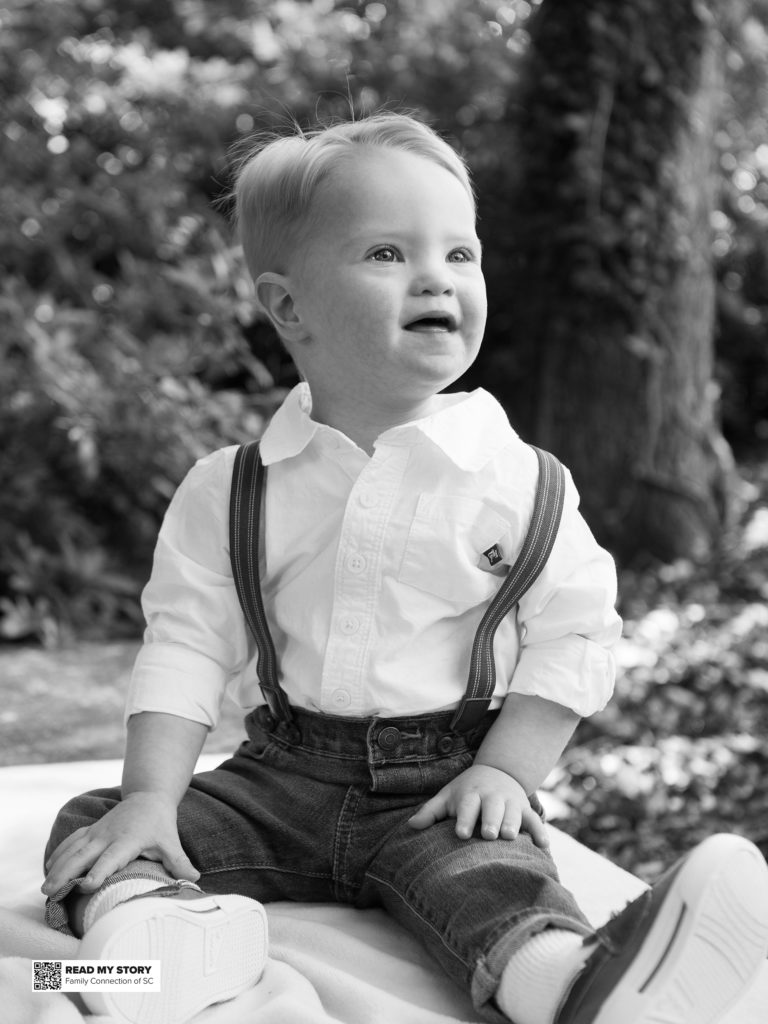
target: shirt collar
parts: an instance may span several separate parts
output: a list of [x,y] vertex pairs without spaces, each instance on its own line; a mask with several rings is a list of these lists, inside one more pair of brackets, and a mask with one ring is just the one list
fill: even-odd
[[311,397],[308,386],[305,382],[301,382],[292,389],[274,414],[262,437],[260,447],[261,456],[265,465],[293,457],[301,453],[314,437],[321,425],[311,419]]
[[391,429],[382,434],[377,443],[414,443],[418,438],[430,441],[452,460],[459,469],[467,471],[479,470],[516,436],[501,405],[490,393],[481,388],[469,393],[455,393],[436,396],[440,406],[428,417]]
[[[516,435],[498,401],[482,388],[469,393],[437,395],[438,409],[427,417],[394,427],[384,432],[375,445],[412,445],[427,440],[433,443],[461,469],[469,471],[478,470]],[[275,413],[262,438],[261,451],[263,461],[267,465],[299,455],[318,434],[330,433],[347,444],[352,443],[336,430],[311,419],[312,402],[308,384],[302,382],[295,386]]]

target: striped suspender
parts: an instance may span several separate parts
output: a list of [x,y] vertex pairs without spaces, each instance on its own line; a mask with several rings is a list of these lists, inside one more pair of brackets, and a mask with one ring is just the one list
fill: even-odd
[[[539,475],[532,519],[518,559],[511,568],[481,621],[473,643],[467,689],[451,723],[452,730],[464,733],[479,724],[488,708],[495,686],[494,638],[499,625],[537,578],[550,555],[561,519],[564,498],[565,478],[563,467],[553,455],[534,447],[539,463]],[[262,601],[259,571],[259,546],[261,542],[265,470],[260,458],[258,442],[251,442],[238,448],[234,464],[230,505],[230,554],[234,579],[241,606],[257,646],[257,669],[261,690],[273,715],[279,720],[291,721],[292,716],[287,697],[279,684],[276,656]]]
[[477,725],[485,714],[494,691],[496,675],[493,647],[495,633],[504,617],[515,608],[520,599],[538,577],[550,555],[561,520],[564,500],[565,478],[563,467],[553,455],[531,445],[537,456],[540,467],[532,519],[520,553],[483,617],[476,633],[472,649],[467,688],[450,726],[455,732],[465,732]]
[[257,646],[257,672],[262,693],[271,711],[279,721],[292,721],[292,715],[287,697],[278,680],[276,654],[264,611],[260,582],[259,553],[262,526],[265,468],[259,456],[259,444],[255,441],[241,446],[237,451],[233,471],[230,504],[230,556],[235,584],[242,609]]

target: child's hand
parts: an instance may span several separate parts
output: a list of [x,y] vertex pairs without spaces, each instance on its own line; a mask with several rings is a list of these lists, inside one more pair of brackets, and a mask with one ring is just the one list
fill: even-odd
[[456,834],[465,840],[472,836],[479,818],[482,838],[514,840],[522,829],[528,832],[537,846],[548,849],[549,843],[546,828],[539,815],[533,810],[522,786],[506,772],[488,765],[474,764],[454,779],[421,807],[408,821],[414,829],[423,829],[448,817],[456,817]]
[[45,865],[47,876],[41,892],[51,896],[70,880],[86,875],[79,887],[83,892],[95,892],[107,877],[139,858],[161,862],[172,877],[195,881],[200,876],[182,849],[177,832],[175,803],[160,794],[151,792],[137,792],[129,795],[93,824],[75,831],[56,848]]

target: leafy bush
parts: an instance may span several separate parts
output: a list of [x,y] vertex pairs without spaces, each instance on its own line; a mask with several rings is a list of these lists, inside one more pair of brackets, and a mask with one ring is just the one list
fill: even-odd
[[[98,310],[73,310],[19,291],[4,298],[1,360],[6,369],[0,382],[0,428],[6,441],[0,453],[0,567],[6,592],[2,630],[7,639],[36,635],[52,641],[60,624],[88,635],[138,628],[138,588],[146,576],[158,525],[173,490],[193,461],[218,445],[260,434],[273,392],[211,387],[205,380],[205,354],[194,334],[155,335],[150,345],[141,345],[130,332]],[[238,355],[241,367],[253,362],[241,337],[235,332],[220,338],[223,357]],[[175,287],[165,283],[166,294],[171,298]]]
[[[12,639],[36,636],[53,642],[63,629],[89,635],[139,629],[137,595],[147,573],[159,522],[173,490],[194,460],[217,446],[257,435],[279,396],[272,376],[250,350],[243,327],[253,321],[249,285],[222,214],[213,209],[207,190],[224,165],[231,135],[231,67],[220,60],[196,65],[181,51],[150,51],[135,40],[119,45],[110,29],[84,34],[101,5],[39,3],[16,7],[4,40],[3,91],[8,100],[0,156],[7,171],[0,196],[6,219],[0,230],[2,257],[0,419],[4,440],[0,463],[0,635]],[[218,83],[224,91],[213,103],[205,98]]]
[[744,529],[734,530],[717,561],[703,569],[683,560],[652,572],[622,571],[619,579],[626,633],[618,648],[619,673],[615,696],[605,711],[580,724],[573,742],[547,784],[554,798],[553,821],[591,848],[649,881],[699,840],[716,831],[733,831],[750,837],[768,857],[768,754],[762,738],[768,727],[767,575],[768,569],[768,475],[763,459],[743,466],[753,493]]
[[[416,109],[462,147],[476,173],[492,315],[476,380],[520,382],[526,339],[518,338],[510,266],[521,256],[510,230],[512,197],[524,196],[515,177],[516,90],[527,45],[525,26],[533,6],[520,0],[390,0],[383,4],[347,0],[222,0],[214,5],[199,1],[5,0],[0,13],[0,353],[0,427],[0,638],[40,637],[52,642],[62,633],[134,632],[138,628],[136,595],[147,574],[154,537],[169,496],[196,457],[217,446],[257,434],[285,387],[295,380],[289,361],[253,310],[250,288],[220,202],[229,185],[229,148],[253,130],[295,117],[301,122],[385,104]],[[733,29],[729,50],[740,58],[719,144],[728,203],[715,227],[723,295],[720,346],[726,410],[735,435],[750,440],[768,413],[765,349],[765,235],[760,229],[768,203],[765,158],[764,0],[738,0],[746,12]]]

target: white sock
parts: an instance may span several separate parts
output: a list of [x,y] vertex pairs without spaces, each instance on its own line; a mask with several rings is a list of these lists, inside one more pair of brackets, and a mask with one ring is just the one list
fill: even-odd
[[583,937],[574,931],[550,928],[533,936],[511,958],[503,972],[496,994],[496,1002],[500,1010],[516,1024],[553,1024],[555,1016],[574,978],[578,974],[591,953],[583,944]]
[[187,886],[199,889],[194,883],[185,880],[177,881],[171,878],[162,880],[139,876],[128,876],[106,884],[92,896],[87,905],[83,917],[83,930],[87,931],[98,919],[118,905],[133,897],[170,885]]

